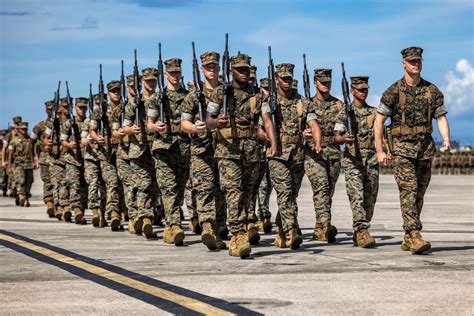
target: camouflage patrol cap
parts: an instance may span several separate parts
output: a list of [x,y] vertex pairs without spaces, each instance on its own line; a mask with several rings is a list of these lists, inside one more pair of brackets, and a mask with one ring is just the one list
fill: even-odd
[[360,89],[369,88],[368,82],[369,78],[368,76],[353,76],[355,77],[350,77],[351,81],[351,87],[355,88],[356,89]]
[[[98,104],[99,102],[99,95],[98,93],[93,96],[94,100],[94,103]],[[106,94],[102,94],[103,98],[103,103],[106,103],[107,101],[107,96]]]
[[120,90],[120,85],[121,85],[119,80],[113,80],[111,81],[107,84],[107,88],[109,92],[110,91],[114,89],[119,88]]
[[157,80],[158,78],[158,70],[155,68],[146,68],[142,70],[142,79],[145,80]]
[[219,64],[219,61],[220,57],[219,53],[212,51],[208,51],[210,52],[205,52],[200,56],[202,65],[215,64]]
[[314,81],[327,82],[333,81],[332,80],[332,69],[315,69],[314,72]]
[[53,100],[49,100],[44,103],[47,110],[52,110],[54,105],[54,101]]
[[16,124],[20,123],[22,121],[22,117],[20,116],[16,116],[12,118],[13,123]]
[[8,130],[4,129],[0,129],[0,136],[5,136],[8,132]]
[[64,97],[60,99],[60,106],[65,107],[71,104],[72,104],[73,100],[73,98],[69,98],[69,99],[68,101],[68,97]]
[[[129,86],[133,86],[134,82],[134,75],[132,74],[130,76],[129,74],[126,78],[128,87]],[[139,75],[139,80],[141,79]]]
[[171,58],[167,60],[165,60],[166,71],[170,72],[181,71],[181,66],[182,60],[179,58]]
[[18,125],[19,128],[23,129],[27,129],[28,127],[28,122],[20,122]]
[[75,99],[75,103],[76,107],[85,107],[83,106],[87,107],[88,105],[89,99],[84,97],[79,97]]
[[250,74],[249,78],[253,79],[257,77],[256,76],[257,67],[252,65],[250,69]]
[[404,60],[411,60],[422,59],[422,57],[423,49],[420,47],[410,47],[402,50],[401,53],[403,57]]
[[245,54],[240,54],[240,53],[235,56],[231,57],[231,67],[246,67],[250,68],[251,66],[251,57]]
[[293,78],[292,85],[292,89],[297,90],[298,90],[298,80],[294,79]]
[[289,63],[281,63],[283,64],[278,64],[275,66],[277,75],[280,77],[293,77],[293,75],[294,65]]
[[269,86],[269,82],[268,78],[261,78],[260,81],[260,87],[264,88],[268,88]]

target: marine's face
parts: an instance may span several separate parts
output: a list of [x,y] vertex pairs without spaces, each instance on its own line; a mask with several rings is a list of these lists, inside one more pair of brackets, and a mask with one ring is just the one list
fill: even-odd
[[321,93],[329,93],[330,91],[332,82],[330,81],[326,82],[322,82],[318,80],[316,80],[314,84],[316,89]]
[[281,77],[277,75],[276,77],[278,86],[283,90],[286,91],[290,90],[292,85],[293,80],[294,79],[290,76]]
[[167,79],[169,83],[173,85],[177,85],[180,82],[181,78],[181,71],[170,71],[172,72],[165,71],[165,74]]
[[220,67],[219,65],[215,63],[210,63],[212,64],[203,65],[201,68],[206,79],[211,80],[218,78],[219,70],[220,72]]
[[75,108],[77,116],[82,117],[84,117],[87,110],[87,106],[82,106],[83,105],[79,106],[75,106],[77,107]]
[[109,99],[115,103],[117,103],[119,102],[121,98],[120,93],[120,88],[115,88],[111,90],[110,89],[108,93]]
[[143,79],[142,82],[144,89],[146,89],[148,91],[154,91],[156,88],[157,84],[157,80],[153,79]]
[[368,89],[366,88],[359,89],[353,88],[351,88],[351,92],[353,96],[357,99],[362,100],[366,100],[366,99],[368,95]]
[[250,68],[248,67],[232,67],[231,69],[232,71],[232,75],[235,80],[240,83],[248,83],[250,72]]
[[127,90],[129,95],[133,97],[135,97],[136,94],[134,89],[133,86],[129,86],[131,85],[127,86]]
[[404,69],[407,73],[414,74],[418,74],[421,72],[422,68],[422,59],[417,59],[409,60],[405,59],[402,63]]

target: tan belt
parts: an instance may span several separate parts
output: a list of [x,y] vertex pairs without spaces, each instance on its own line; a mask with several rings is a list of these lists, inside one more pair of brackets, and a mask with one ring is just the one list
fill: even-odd
[[322,136],[321,138],[321,142],[323,146],[325,146],[329,144],[330,143],[334,143],[335,141],[335,137],[333,136]]
[[[218,139],[232,140],[233,138],[232,131],[230,127],[226,127],[228,128],[221,128],[217,130],[217,133]],[[254,138],[256,133],[253,129],[248,129],[244,130],[240,129],[237,128],[236,133],[237,138],[240,139],[250,138]]]
[[392,132],[392,136],[398,136],[402,135],[403,136],[407,135],[426,134],[430,134],[434,131],[433,130],[432,126],[415,126],[411,128],[412,127],[404,126],[401,126],[397,127],[392,127],[391,132]]
[[281,139],[281,143],[284,144],[300,144],[302,140],[302,139],[301,135],[282,135]]
[[359,141],[358,143],[358,147],[361,149],[370,149],[374,148],[374,145],[372,141],[368,140],[366,141]]

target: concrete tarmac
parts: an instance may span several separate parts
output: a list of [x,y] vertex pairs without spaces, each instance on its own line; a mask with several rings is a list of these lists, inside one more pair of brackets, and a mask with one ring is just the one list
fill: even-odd
[[[161,227],[155,227],[159,238],[147,241],[142,237],[123,232],[111,232],[109,228],[95,228],[49,219],[41,199],[41,180],[37,175],[30,208],[16,207],[12,198],[0,198],[0,315],[85,315],[132,314],[136,315],[193,314],[200,302],[205,302],[200,314],[218,314],[218,310],[239,314],[296,315],[474,315],[474,295],[473,277],[474,257],[474,176],[433,176],[426,195],[422,219],[424,225],[423,236],[432,243],[432,249],[425,255],[414,255],[399,248],[403,234],[397,187],[392,175],[381,175],[379,194],[371,229],[377,243],[376,249],[361,249],[352,245],[352,217],[345,189],[344,178],[341,174],[335,193],[333,209],[333,224],[340,230],[336,244],[328,244],[311,240],[315,219],[310,185],[305,178],[299,197],[299,221],[303,231],[304,241],[300,250],[279,249],[273,246],[275,233],[263,235],[259,246],[253,247],[250,259],[243,260],[229,256],[227,251],[209,252],[199,238],[186,229],[185,247],[163,244]],[[270,203],[274,221],[277,208],[274,192]],[[163,289],[176,293],[167,297]]]

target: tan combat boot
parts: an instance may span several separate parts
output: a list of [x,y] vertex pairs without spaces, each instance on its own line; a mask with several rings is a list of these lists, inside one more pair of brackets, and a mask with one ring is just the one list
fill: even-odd
[[423,240],[419,230],[413,230],[409,232],[412,240],[412,245],[411,250],[412,254],[420,254],[430,249],[431,248],[431,244],[427,241]]
[[79,208],[74,208],[73,210],[74,214],[74,218],[75,224],[82,224],[83,215],[81,209]]
[[258,245],[258,243],[260,239],[260,237],[257,226],[253,223],[249,223],[247,226],[247,236],[248,240],[251,245]]
[[258,230],[258,231],[263,233],[264,232],[263,221],[259,220],[256,220],[258,221],[254,224],[257,226]]
[[91,210],[92,212],[92,223],[93,227],[99,227],[99,223],[100,219],[99,210],[97,209],[93,209]]
[[174,243],[173,239],[172,238],[172,228],[170,226],[166,225],[164,229],[163,236],[163,241],[170,244]]
[[321,222],[316,221],[315,227],[313,233],[313,238],[314,240],[323,241],[327,241],[327,238],[324,231],[323,230],[323,226]]
[[57,206],[55,209],[55,216],[60,222],[62,218],[63,208],[61,206]]
[[181,229],[180,225],[176,224],[174,226],[173,224],[171,228],[172,230],[172,239],[175,246],[183,246],[184,242],[185,235],[183,230]]
[[335,238],[338,232],[336,227],[334,226],[328,221],[329,222],[323,223],[323,230],[325,234],[327,242],[329,243],[333,243],[336,242],[336,238]]
[[272,229],[272,223],[270,218],[264,218],[262,222],[263,229],[264,233],[268,234],[271,233]]
[[[367,229],[360,229],[354,233],[355,239],[355,245],[364,248],[369,248],[375,245],[375,240],[369,233]],[[353,239],[354,241],[354,236]]]
[[207,222],[206,222],[202,224],[202,227],[201,240],[206,247],[210,250],[215,250],[217,249],[217,245],[216,236],[214,232],[214,230],[211,223]]
[[281,226],[277,226],[277,231],[274,242],[274,245],[279,248],[286,248],[288,247],[286,243],[286,236],[284,232],[283,233],[283,229]]
[[143,236],[147,239],[150,239],[155,237],[153,230],[152,222],[150,218],[143,218],[142,223],[142,228],[141,228]]
[[100,209],[99,214],[99,227],[107,227],[108,225],[106,218],[105,210]]
[[191,218],[189,223],[189,227],[192,231],[194,233],[197,235],[201,235],[202,231],[202,229],[200,225],[199,226],[199,221],[197,217],[193,217],[195,218]]
[[21,194],[18,195],[19,202],[19,206],[24,207],[26,203],[26,196],[25,196]]
[[117,231],[120,229],[121,223],[121,218],[120,214],[116,211],[112,211],[110,215],[111,215],[111,222],[110,226],[112,231]]
[[50,201],[46,204],[47,209],[47,213],[50,218],[54,217],[55,216],[54,214],[55,212],[54,203]]
[[72,213],[69,208],[69,206],[65,206],[63,209],[63,218],[62,216],[63,221],[68,222],[72,222]]
[[136,232],[134,226],[134,221],[133,219],[129,219],[128,224],[127,231],[131,234],[136,234]]
[[242,259],[249,257],[249,256],[251,252],[251,248],[248,242],[247,241],[247,237],[245,233],[241,232],[236,235],[233,235],[230,242],[229,251],[229,255],[232,256],[239,257]]
[[405,251],[410,251],[412,247],[412,240],[409,231],[405,231],[405,234],[403,240],[402,239],[401,249]]
[[26,207],[30,207],[30,204],[28,196],[26,199],[25,206]]
[[303,241],[303,240],[299,234],[298,233],[296,228],[292,228],[288,233],[288,237],[286,241],[286,244],[292,249],[298,249]]
[[135,217],[133,220],[133,230],[136,232],[134,233],[139,235],[142,234],[143,230],[142,232],[143,224],[143,220],[140,218]]

